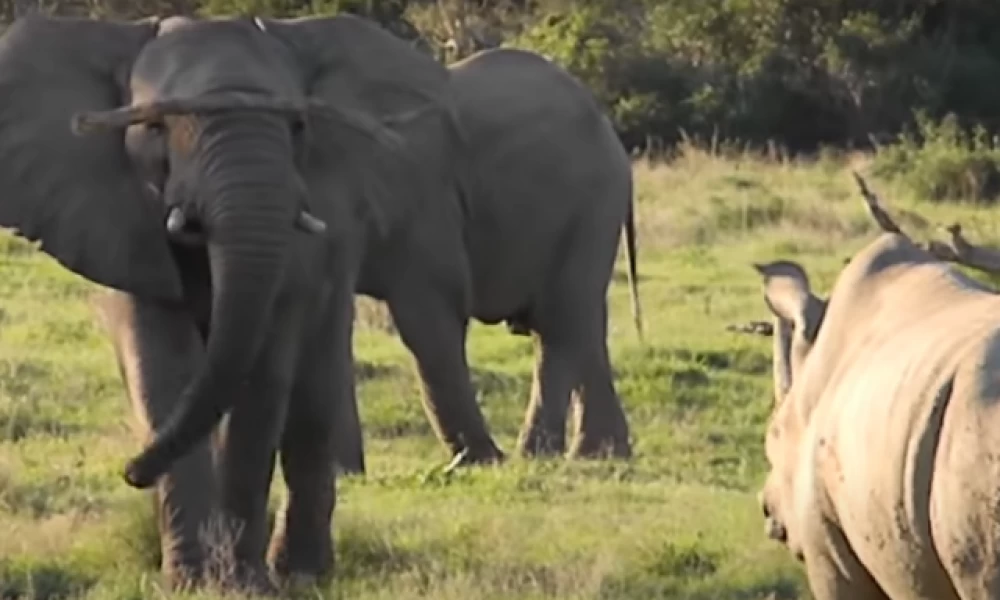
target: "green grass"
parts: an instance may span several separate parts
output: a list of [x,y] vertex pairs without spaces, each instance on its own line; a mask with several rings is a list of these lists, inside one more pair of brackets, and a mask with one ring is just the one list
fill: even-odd
[[[669,166],[637,162],[641,287],[648,341],[640,346],[632,328],[622,271],[612,286],[611,344],[619,389],[625,399],[635,438],[636,458],[630,462],[511,462],[501,468],[466,471],[447,476],[439,469],[448,458],[426,424],[408,357],[380,307],[362,302],[356,339],[370,476],[343,480],[336,521],[338,576],[333,586],[307,597],[474,599],[726,599],[807,598],[801,568],[778,546],[765,539],[755,496],[765,472],[762,437],[771,399],[769,340],[726,332],[726,324],[767,316],[750,262],[785,257],[803,261],[819,290],[826,291],[844,260],[874,235],[844,161],[829,158],[810,164],[707,154],[689,149]],[[87,303],[95,288],[6,234],[0,245],[0,598],[160,598],[149,499],[124,485],[117,476],[124,459],[137,449],[112,353]],[[526,403],[532,361],[530,340],[508,336],[502,327],[474,326],[469,347],[482,405],[502,446],[511,451]],[[917,202],[903,186],[873,178],[871,182],[903,225],[920,238],[933,233],[933,225],[960,219],[971,239],[990,242],[999,238],[985,210],[968,205]]]

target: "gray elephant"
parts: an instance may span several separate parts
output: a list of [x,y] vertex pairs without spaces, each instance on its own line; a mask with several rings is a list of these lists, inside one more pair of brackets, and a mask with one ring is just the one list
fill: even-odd
[[[198,532],[217,525],[238,529],[232,552],[237,583],[271,590],[268,562],[278,576],[324,576],[332,565],[331,521],[336,497],[332,432],[341,405],[354,410],[351,338],[354,292],[369,238],[406,241],[406,226],[417,214],[459,214],[453,166],[459,146],[446,69],[370,23],[350,16],[293,20],[230,19],[109,22],[33,16],[14,23],[0,40],[0,226],[12,227],[76,273],[112,289],[101,307],[135,411],[150,443],[126,468],[126,480],[139,489],[156,485],[164,570],[174,584],[198,579],[207,563]],[[266,505],[278,452],[288,495],[268,547]],[[461,248],[461,231],[438,233],[437,246]],[[218,431],[214,455],[207,436]]]
[[[530,456],[560,454],[566,450],[566,418],[572,391],[580,391],[574,441],[569,455],[629,457],[631,453],[628,423],[613,383],[607,345],[607,311],[606,296],[623,227],[626,233],[633,315],[641,336],[641,321],[636,284],[635,230],[632,207],[633,183],[629,157],[590,91],[564,70],[535,53],[513,49],[486,50],[449,67],[465,144],[462,185],[465,212],[445,215],[428,214],[410,226],[414,236],[427,242],[427,252],[371,250],[359,283],[359,292],[386,301],[401,337],[415,357],[424,388],[425,407],[440,438],[456,457],[453,465],[496,461],[504,457],[492,440],[476,402],[464,350],[468,316],[490,324],[506,321],[512,333],[535,336],[537,357],[530,406],[518,441],[519,453]],[[365,471],[357,411],[339,420],[340,464],[348,472]],[[433,241],[459,229],[466,241],[465,252],[450,254],[452,248]],[[470,305],[460,302],[465,285],[471,285]]]

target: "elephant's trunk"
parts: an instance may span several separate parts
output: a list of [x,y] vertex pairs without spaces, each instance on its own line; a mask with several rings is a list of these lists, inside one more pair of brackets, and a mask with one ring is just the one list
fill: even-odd
[[201,216],[208,235],[207,245],[213,289],[212,309],[205,364],[186,390],[178,408],[150,446],[128,464],[125,478],[134,487],[148,487],[201,439],[208,435],[234,403],[258,355],[271,324],[272,311],[282,279],[296,220],[302,201],[295,191],[294,172],[287,154],[277,156],[260,148],[274,147],[257,136],[249,140],[228,132],[219,135],[215,143],[206,143],[202,170],[208,183],[201,191],[208,194]]

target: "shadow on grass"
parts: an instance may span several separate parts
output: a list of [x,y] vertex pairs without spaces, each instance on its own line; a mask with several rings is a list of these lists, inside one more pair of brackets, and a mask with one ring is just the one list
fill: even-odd
[[607,579],[601,587],[599,598],[640,598],[669,597],[684,598],[688,600],[795,600],[802,597],[801,585],[794,577],[779,573],[763,573],[755,576],[749,581],[740,581],[738,577],[734,579],[725,568],[727,562],[725,553],[693,544],[676,544],[668,542],[649,553],[633,567],[622,574]]
[[[83,430],[80,426],[60,421],[56,416],[48,416],[29,405],[22,408],[11,406],[3,408],[5,414],[0,414],[0,441],[9,442],[17,442],[33,436],[45,436],[63,438]],[[7,403],[0,402],[0,407]]]
[[517,374],[484,368],[471,367],[471,377],[474,387],[481,397],[516,397],[526,400],[529,392],[532,378],[530,373]]
[[[769,351],[753,347],[736,347],[726,351],[710,350],[698,350],[661,346],[627,348],[615,362],[619,366],[613,370],[616,378],[627,376],[640,377],[671,375],[685,372],[679,366],[686,366],[688,371],[727,371],[745,375],[761,375],[770,372],[772,362]],[[681,379],[688,377],[692,383],[705,384],[709,383],[707,377],[697,377],[681,374]]]
[[359,359],[355,359],[354,367],[355,371],[355,377],[359,382],[371,380],[396,378],[407,374],[407,368],[394,364],[377,363]]
[[83,594],[97,582],[96,574],[85,571],[69,562],[55,558],[40,557],[28,559],[10,559],[0,558],[0,598],[6,600],[11,599],[51,600],[77,597]]

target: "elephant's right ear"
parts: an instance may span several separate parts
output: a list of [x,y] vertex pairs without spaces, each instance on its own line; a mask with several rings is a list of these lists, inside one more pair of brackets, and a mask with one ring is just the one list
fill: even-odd
[[290,19],[255,19],[257,26],[283,43],[288,48],[302,74],[306,95],[332,109],[340,118],[322,120],[312,148],[322,178],[338,172],[356,197],[363,199],[362,208],[384,233],[389,223],[404,222],[421,202],[408,200],[436,198],[463,173],[455,165],[464,157],[463,140],[455,111],[448,69],[369,20],[346,14],[333,15]]
[[71,129],[71,119],[78,111],[111,109],[123,103],[130,68],[144,45],[156,35],[156,21],[108,22],[31,15],[14,23],[0,38],[0,227],[14,228],[21,237],[41,242],[41,249],[71,271],[100,284],[133,293],[165,299],[178,299],[182,296],[181,279],[173,262],[162,223],[161,208],[146,194],[125,153],[122,131],[96,132],[77,137]]

